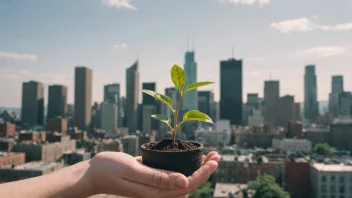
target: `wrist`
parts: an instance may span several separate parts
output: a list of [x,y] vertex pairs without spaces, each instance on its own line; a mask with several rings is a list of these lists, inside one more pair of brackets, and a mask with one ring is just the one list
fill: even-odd
[[91,196],[95,194],[95,190],[92,175],[90,171],[90,166],[89,159],[85,161],[81,162],[74,165],[70,167],[70,185],[71,187],[69,191],[69,195],[75,195],[75,197],[87,197]]

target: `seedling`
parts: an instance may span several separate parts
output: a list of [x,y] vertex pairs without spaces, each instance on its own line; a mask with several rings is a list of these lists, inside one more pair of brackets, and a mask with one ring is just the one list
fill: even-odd
[[189,84],[184,90],[186,79],[186,75],[184,71],[181,67],[177,65],[173,65],[171,72],[171,78],[173,83],[179,92],[179,96],[176,109],[173,109],[173,102],[171,98],[162,94],[149,90],[144,89],[140,91],[151,96],[155,98],[161,102],[167,105],[171,110],[173,114],[173,120],[174,118],[173,126],[171,126],[171,118],[165,115],[159,114],[151,115],[151,117],[164,123],[169,127],[173,134],[173,144],[176,140],[176,134],[178,130],[185,122],[192,121],[199,121],[204,122],[213,123],[212,119],[207,115],[197,110],[193,110],[186,112],[183,116],[183,120],[178,124],[178,116],[183,96],[187,93],[199,87],[215,83],[214,82],[206,81]]

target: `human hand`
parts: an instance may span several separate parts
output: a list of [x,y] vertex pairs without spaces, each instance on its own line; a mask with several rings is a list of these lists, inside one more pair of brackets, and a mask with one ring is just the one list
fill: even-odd
[[162,197],[166,197],[170,198],[183,196],[197,189],[201,185],[206,182],[212,173],[216,170],[220,157],[216,152],[212,152],[203,157],[203,162],[202,167],[191,176],[187,177],[179,173],[151,168],[141,163],[141,157],[133,157],[124,153],[114,152],[103,152],[98,154],[92,159],[90,161],[90,166],[89,170],[91,174],[93,186],[95,194],[110,194],[131,197],[151,197],[155,198]]

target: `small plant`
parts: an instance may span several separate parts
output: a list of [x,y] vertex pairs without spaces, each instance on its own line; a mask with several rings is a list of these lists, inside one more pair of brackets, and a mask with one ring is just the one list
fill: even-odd
[[179,92],[179,96],[176,109],[173,109],[173,101],[167,96],[155,92],[150,90],[141,90],[142,92],[151,96],[157,99],[168,106],[171,110],[173,114],[173,126],[171,126],[171,120],[168,116],[160,114],[150,115],[155,119],[165,123],[169,127],[173,134],[173,142],[177,141],[176,140],[176,135],[177,131],[185,122],[192,121],[200,121],[204,122],[213,123],[212,119],[207,115],[197,110],[193,110],[186,112],[183,116],[183,120],[178,124],[178,116],[181,104],[182,99],[185,94],[199,87],[215,83],[213,82],[205,81],[201,82],[197,82],[189,85],[184,89],[186,80],[186,75],[184,71],[181,67],[177,65],[173,65],[171,72],[171,78],[173,83]]

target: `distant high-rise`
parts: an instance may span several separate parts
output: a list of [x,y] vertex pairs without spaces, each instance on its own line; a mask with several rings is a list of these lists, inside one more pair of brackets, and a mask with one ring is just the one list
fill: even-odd
[[315,65],[308,65],[305,67],[304,86],[304,94],[305,92],[304,99],[304,117],[308,120],[315,121],[317,117],[319,114],[319,105],[317,99],[317,79],[315,71]]
[[198,91],[198,110],[208,115],[214,120],[215,120],[215,114],[214,110],[215,106],[214,97],[214,93],[211,91]]
[[296,111],[295,105],[294,96],[287,95],[280,98],[278,106],[278,124],[276,125],[284,127],[286,129],[287,129],[289,121],[295,121],[296,117],[295,109]]
[[103,102],[101,105],[101,128],[105,130],[107,132],[114,133],[117,131],[118,123],[118,108],[115,102]]
[[[185,59],[184,70],[186,74],[186,80],[185,87],[190,84],[198,82],[197,81],[197,64],[195,61],[195,52],[193,51],[189,51],[185,53]],[[189,92],[183,97],[183,101],[182,103],[183,105],[183,109],[188,110],[198,109],[197,108],[197,89],[196,89]]]
[[48,120],[57,117],[55,116],[59,116],[63,117],[66,116],[68,112],[67,99],[67,87],[62,85],[53,85],[49,86],[49,94],[48,107],[48,111],[47,118]]
[[[146,94],[143,94],[142,97],[142,104],[145,105],[154,105],[154,106],[156,105],[155,98]],[[142,84],[142,88],[145,89],[149,90],[156,91],[156,83],[154,82],[147,82]]]
[[250,107],[257,109],[259,108],[259,98],[257,93],[248,93],[247,96],[247,106]]
[[21,118],[21,122],[28,125],[32,126],[37,125],[43,125],[44,121],[44,86],[42,83],[34,81],[30,81],[28,82],[24,82],[22,88],[22,99]]
[[242,72],[242,60],[237,60],[232,58],[225,61],[220,61],[220,119],[230,120],[231,125],[242,125],[242,109],[243,105],[242,92],[243,85]]
[[280,94],[279,81],[271,80],[267,81],[265,81],[264,90],[264,123],[269,125],[272,126],[276,126],[278,122],[278,105],[280,97]]
[[138,65],[138,61],[136,61],[131,67],[126,70],[126,113],[125,117],[127,125],[128,129],[129,127],[129,132],[134,133],[136,132],[137,128],[137,112],[139,96],[139,78]]
[[334,75],[336,76],[332,76],[332,83],[331,87],[332,85],[331,91],[332,89],[332,93],[339,93],[344,91],[344,87],[343,76],[341,75]]
[[74,125],[78,127],[79,129],[83,130],[87,129],[87,128],[90,123],[92,114],[91,109],[92,111],[92,80],[93,82],[92,70],[86,67],[76,67],[75,70],[75,87],[74,110]]
[[339,115],[340,109],[339,100],[340,94],[344,92],[343,80],[343,76],[341,75],[335,75],[337,76],[332,76],[331,91],[331,92],[329,95],[329,111],[333,117],[337,117]]
[[113,83],[115,84],[110,84],[104,85],[104,102],[112,102],[116,104],[118,117],[118,122],[117,122],[119,126],[122,126],[123,123],[121,123],[123,112],[121,101],[120,90],[120,84],[118,83]]

